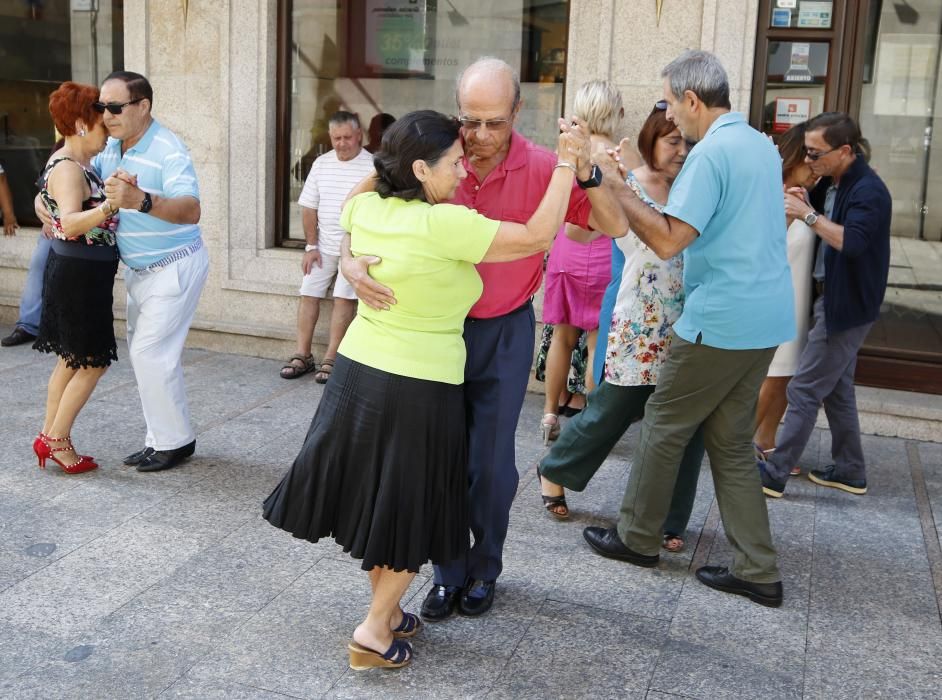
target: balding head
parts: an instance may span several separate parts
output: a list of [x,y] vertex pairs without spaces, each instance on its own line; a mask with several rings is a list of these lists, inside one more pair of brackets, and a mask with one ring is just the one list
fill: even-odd
[[517,72],[505,61],[492,57],[481,57],[469,66],[459,75],[456,86],[456,100],[460,113],[469,101],[478,102],[484,101],[494,103],[499,101],[506,111],[511,112],[515,110],[520,101],[520,81]]

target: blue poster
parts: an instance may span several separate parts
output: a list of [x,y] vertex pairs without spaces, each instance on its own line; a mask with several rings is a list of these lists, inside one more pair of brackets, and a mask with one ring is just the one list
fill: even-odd
[[788,9],[772,9],[772,27],[790,27],[791,21],[791,11]]

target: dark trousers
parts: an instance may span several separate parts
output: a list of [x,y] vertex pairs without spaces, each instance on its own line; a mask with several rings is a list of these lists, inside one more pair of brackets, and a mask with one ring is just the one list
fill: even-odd
[[809,440],[815,425],[819,409],[823,404],[831,433],[832,444],[831,455],[837,468],[835,473],[843,478],[854,480],[866,480],[865,460],[862,447],[854,384],[857,355],[873,324],[869,323],[837,333],[828,334],[825,326],[824,297],[820,296],[814,303],[814,322],[796,372],[787,388],[788,409],[776,443],[776,448],[769,461],[769,471],[778,479],[786,479],[790,469],[797,464]]
[[534,349],[535,319],[531,304],[514,312],[494,319],[466,319],[464,331],[467,354],[464,389],[468,427],[468,469],[471,530],[473,542],[466,556],[434,568],[434,580],[437,584],[461,586],[469,579],[495,580],[502,571],[502,550],[508,527],[510,510],[519,480],[515,462],[515,431],[525,396]]
[[[586,408],[567,423],[556,443],[540,464],[540,473],[552,482],[575,491],[582,491],[630,425],[642,419],[646,402],[655,389],[654,385],[618,386],[603,381],[588,397]],[[692,511],[704,450],[703,431],[700,427],[689,441],[681,460],[669,512],[662,529],[665,533],[680,535],[684,533]]]

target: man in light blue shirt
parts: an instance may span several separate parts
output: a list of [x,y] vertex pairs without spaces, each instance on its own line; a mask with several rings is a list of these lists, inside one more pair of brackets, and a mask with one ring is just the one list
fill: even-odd
[[106,196],[120,205],[117,242],[122,261],[126,264],[125,279],[127,294],[127,341],[147,427],[144,448],[123,460],[143,472],[169,469],[195,452],[195,434],[189,416],[181,358],[185,340],[208,274],[208,256],[198,226],[201,213],[197,181],[190,154],[177,136],[152,118],[153,90],[145,77],[134,72],[116,71],[103,81],[97,108],[111,137],[102,153],[92,163],[105,182]]
[[702,423],[724,529],[735,554],[732,568],[707,566],[697,570],[698,580],[715,589],[741,595],[766,606],[781,606],[783,594],[767,513],[751,445],[758,392],[777,345],[794,337],[795,321],[790,272],[786,255],[786,233],[780,157],[767,138],[747,125],[742,115],[730,111],[728,78],[717,58],[706,51],[687,51],[663,70],[667,114],[687,139],[698,142],[675,181],[663,215],[639,200],[629,188],[620,186],[618,193],[633,232],[664,260],[684,251],[685,308],[673,329],[670,353],[656,388],[646,405],[641,437],[616,528],[586,527],[584,537],[599,554],[649,568],[657,564],[663,523],[669,507],[683,450]]

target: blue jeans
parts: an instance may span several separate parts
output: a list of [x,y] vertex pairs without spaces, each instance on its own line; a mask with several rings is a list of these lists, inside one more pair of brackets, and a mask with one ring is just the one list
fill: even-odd
[[34,335],[38,335],[41,310],[44,272],[49,251],[51,247],[51,240],[40,235],[31,257],[25,286],[22,293],[20,302],[19,315],[16,326]]

